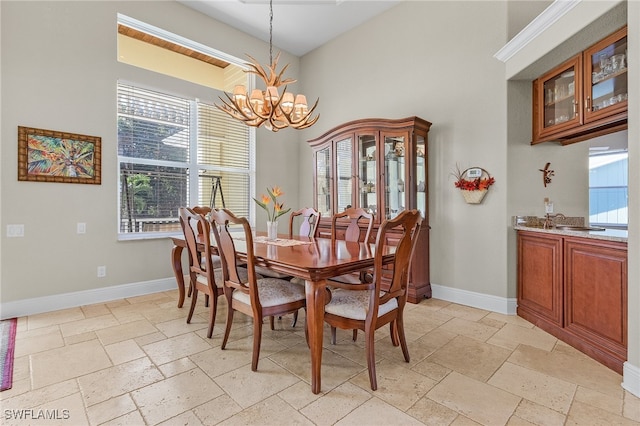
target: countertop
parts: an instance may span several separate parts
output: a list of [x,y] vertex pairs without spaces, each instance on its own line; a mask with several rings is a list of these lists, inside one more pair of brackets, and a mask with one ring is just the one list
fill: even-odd
[[524,231],[544,233],[551,234],[568,236],[611,241],[627,243],[628,237],[628,230],[612,229],[606,229],[603,231],[574,231],[563,229],[545,229],[537,227],[532,227],[520,225],[515,225],[514,229],[518,231]]

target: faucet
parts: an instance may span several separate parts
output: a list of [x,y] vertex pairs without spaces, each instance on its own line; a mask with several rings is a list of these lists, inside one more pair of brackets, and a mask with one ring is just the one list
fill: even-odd
[[553,219],[557,218],[566,219],[566,215],[559,213],[555,214],[551,214],[547,213],[546,216],[543,227],[543,229],[550,229],[554,227],[555,225]]

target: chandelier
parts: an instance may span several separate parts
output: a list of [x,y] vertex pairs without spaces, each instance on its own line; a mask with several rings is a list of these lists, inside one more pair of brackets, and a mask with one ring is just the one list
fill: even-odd
[[[312,108],[308,108],[306,97],[301,94],[295,95],[287,91],[287,84],[297,82],[293,79],[283,79],[283,75],[289,64],[285,65],[280,72],[276,71],[280,53],[273,58],[272,28],[273,24],[273,0],[270,0],[270,25],[269,29],[270,35],[269,43],[270,47],[270,66],[264,68],[254,58],[249,55],[250,63],[246,64],[248,68],[245,72],[257,75],[264,81],[266,87],[264,91],[257,89],[252,90],[249,96],[244,85],[239,85],[235,87],[232,95],[225,92],[226,100],[221,97],[222,105],[214,105],[235,119],[242,121],[249,126],[258,127],[264,124],[266,129],[276,132],[283,128],[290,127],[296,129],[304,129],[314,125],[320,116],[311,117],[318,103],[317,99]],[[283,85],[282,94],[278,91]]]

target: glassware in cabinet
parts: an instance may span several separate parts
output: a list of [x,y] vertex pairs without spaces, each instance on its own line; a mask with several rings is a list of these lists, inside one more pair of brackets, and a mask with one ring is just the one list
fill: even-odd
[[332,191],[331,186],[331,157],[330,146],[317,151],[315,156],[316,194],[316,208],[321,212],[323,217],[329,217],[332,215],[331,202],[331,195]]
[[385,174],[384,176],[385,218],[390,219],[394,218],[406,208],[405,191],[406,180],[405,171],[405,164],[406,140],[405,136],[395,135],[384,135],[384,166]]
[[627,110],[628,89],[627,56],[627,32],[625,27],[599,42],[584,52],[585,70],[585,92],[586,96],[585,111],[585,123]]
[[581,110],[579,106],[582,63],[581,55],[577,55],[568,61],[557,67],[538,79],[537,98],[540,109],[537,123],[541,137],[561,131],[582,124]]
[[336,142],[336,167],[337,189],[336,195],[337,199],[337,212],[341,212],[349,207],[353,207],[353,200],[352,196],[353,192],[353,146],[352,139],[349,137]]
[[416,177],[415,181],[417,186],[416,191],[416,207],[421,213],[423,218],[426,218],[427,206],[427,199],[426,195],[427,191],[427,179],[426,172],[427,168],[426,161],[427,161],[426,154],[426,146],[424,137],[421,135],[417,135],[417,140],[415,154],[416,169],[415,172]]
[[377,170],[376,135],[368,134],[358,135],[359,174],[358,179],[358,186],[357,190],[360,195],[359,206],[372,213],[377,216],[377,208],[378,204],[377,197],[376,184],[378,177]]

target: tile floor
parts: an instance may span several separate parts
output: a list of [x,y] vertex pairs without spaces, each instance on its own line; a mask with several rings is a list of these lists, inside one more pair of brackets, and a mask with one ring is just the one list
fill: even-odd
[[238,313],[226,351],[220,349],[227,303],[222,298],[213,338],[206,339],[206,309],[199,305],[192,324],[186,324],[187,307],[177,309],[177,290],[139,297],[19,318],[13,389],[0,393],[2,424],[123,425],[303,424],[375,425],[417,424],[438,425],[640,425],[640,399],[622,389],[620,376],[517,316],[507,316],[433,299],[406,307],[406,325],[411,361],[405,364],[400,348],[391,346],[387,328],[378,331],[376,346],[378,391],[370,391],[362,338],[352,343],[349,332],[339,332],[337,346],[330,345],[326,328],[322,375],[322,393],[314,396],[310,389],[310,363],[302,326],[304,315],[294,329],[288,316],[276,322],[276,331],[265,329],[258,372],[250,371],[252,336],[251,322]]

